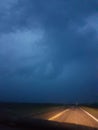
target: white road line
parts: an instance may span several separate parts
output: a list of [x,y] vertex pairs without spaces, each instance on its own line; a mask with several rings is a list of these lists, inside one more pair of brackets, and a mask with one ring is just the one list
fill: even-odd
[[47,120],[53,120],[62,115],[64,115],[62,114],[66,112],[70,110],[69,109],[67,109],[63,111],[52,117]]
[[86,114],[92,118],[97,122],[98,122],[98,119],[96,118],[92,115],[83,109],[81,107],[80,109],[86,113]]

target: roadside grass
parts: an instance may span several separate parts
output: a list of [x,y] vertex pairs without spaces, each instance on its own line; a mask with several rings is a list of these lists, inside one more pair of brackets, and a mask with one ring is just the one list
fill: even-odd
[[91,114],[98,119],[98,108],[86,107],[83,106],[82,108],[87,111],[87,112]]
[[47,111],[39,114],[37,114],[33,117],[35,118],[43,119],[47,120],[52,117],[65,110],[66,109],[68,108],[66,107],[59,107],[57,108],[53,108],[46,110]]
[[46,104],[38,104],[24,103],[8,103],[4,104],[0,104],[0,115],[4,115],[16,117],[21,117],[30,116],[35,117],[37,115],[43,114],[49,112],[55,111],[60,108],[62,109],[66,108],[64,106],[60,105]]

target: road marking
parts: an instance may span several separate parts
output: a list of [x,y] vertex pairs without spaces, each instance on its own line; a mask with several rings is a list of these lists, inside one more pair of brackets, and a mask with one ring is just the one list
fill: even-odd
[[64,115],[62,114],[66,112],[70,110],[69,109],[67,109],[63,111],[52,117],[47,120],[53,120],[62,115]]
[[98,122],[98,119],[96,118],[92,115],[83,109],[81,107],[80,109],[86,113],[86,114],[92,118],[97,122]]

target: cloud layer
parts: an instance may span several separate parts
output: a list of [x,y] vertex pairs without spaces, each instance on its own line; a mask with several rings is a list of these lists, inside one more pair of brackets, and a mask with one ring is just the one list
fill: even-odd
[[98,83],[97,84],[98,59],[98,24],[98,1],[96,0],[74,0],[76,1],[68,0],[13,0],[2,0],[0,7],[0,90],[1,100],[8,101],[13,101],[46,102],[65,102],[65,103],[78,101],[81,102],[92,102],[98,100],[97,92],[96,91]]

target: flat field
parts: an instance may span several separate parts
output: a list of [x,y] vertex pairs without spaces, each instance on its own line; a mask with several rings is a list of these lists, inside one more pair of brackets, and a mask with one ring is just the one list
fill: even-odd
[[38,115],[54,111],[58,111],[56,110],[61,109],[63,110],[65,107],[61,105],[51,104],[39,104],[25,103],[0,103],[0,116],[12,116],[16,117],[16,116],[20,117],[19,116],[21,117],[30,116],[34,117]]

